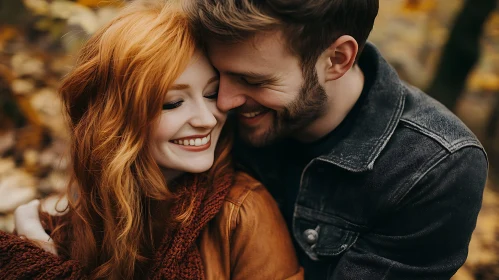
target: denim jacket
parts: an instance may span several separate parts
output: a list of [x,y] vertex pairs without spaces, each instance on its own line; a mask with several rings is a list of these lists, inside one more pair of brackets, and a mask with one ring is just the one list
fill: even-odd
[[[302,172],[300,186],[295,206],[292,225],[288,225],[293,237],[300,262],[308,279],[449,279],[466,260],[469,242],[476,223],[487,175],[488,163],[484,149],[470,130],[453,114],[439,103],[419,90],[402,82],[394,70],[382,57],[374,46],[368,42],[362,54],[372,64],[369,71],[363,70],[366,75],[373,75],[374,81],[355,120],[353,129],[325,153],[310,161]],[[234,152],[237,164],[260,180],[269,190],[279,203],[282,199],[280,192],[285,188],[276,171],[279,166],[279,159],[273,152],[273,147],[253,148],[236,139]]]

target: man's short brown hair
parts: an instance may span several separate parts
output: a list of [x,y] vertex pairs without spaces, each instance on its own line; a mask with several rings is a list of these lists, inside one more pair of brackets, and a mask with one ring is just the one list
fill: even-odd
[[288,48],[301,58],[302,65],[309,65],[314,64],[321,53],[342,35],[350,35],[357,41],[360,53],[371,31],[378,12],[379,0],[194,0],[187,7],[195,28],[203,38],[213,38],[223,41],[232,41],[243,40],[261,31],[282,30],[288,42]]

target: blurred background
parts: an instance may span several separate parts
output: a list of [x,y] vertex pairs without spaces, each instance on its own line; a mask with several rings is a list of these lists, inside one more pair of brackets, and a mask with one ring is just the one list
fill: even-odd
[[[93,0],[0,0],[0,230],[13,231],[12,213],[17,206],[36,198],[45,198],[47,203],[55,203],[58,194],[62,193],[66,187],[68,161],[66,154],[68,136],[57,91],[61,78],[71,69],[77,52],[84,40],[117,13],[122,5],[115,1]],[[486,147],[491,165],[482,208],[471,243],[468,260],[452,280],[483,279],[499,279],[499,43],[499,5],[497,0],[380,0],[380,11],[370,40],[378,46],[385,57],[397,70],[402,78],[433,96],[456,113],[474,132]]]

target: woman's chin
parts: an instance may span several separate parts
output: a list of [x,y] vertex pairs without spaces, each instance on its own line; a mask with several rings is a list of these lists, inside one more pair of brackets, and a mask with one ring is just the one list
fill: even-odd
[[213,161],[209,162],[211,163],[201,164],[196,164],[192,166],[186,166],[184,170],[183,170],[184,172],[193,173],[202,173],[208,171],[213,165]]
[[170,164],[161,166],[163,167],[163,168],[183,173],[202,173],[209,170],[213,165],[214,160],[212,159],[214,158],[193,158],[188,160],[184,160],[180,162],[174,163],[170,162]]

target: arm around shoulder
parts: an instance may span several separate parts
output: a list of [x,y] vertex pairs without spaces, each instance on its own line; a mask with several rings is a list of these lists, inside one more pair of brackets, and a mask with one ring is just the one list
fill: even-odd
[[262,185],[258,183],[248,187],[242,198],[239,205],[234,212],[234,216],[232,220],[230,257],[231,261],[231,279],[303,279],[303,271],[300,267],[297,260],[293,245],[284,220],[276,203],[269,193]]

